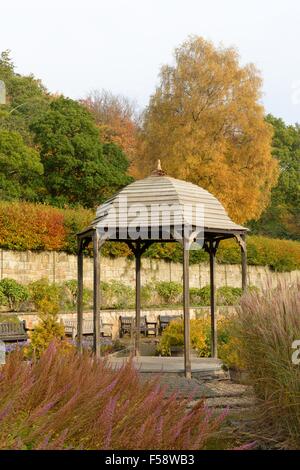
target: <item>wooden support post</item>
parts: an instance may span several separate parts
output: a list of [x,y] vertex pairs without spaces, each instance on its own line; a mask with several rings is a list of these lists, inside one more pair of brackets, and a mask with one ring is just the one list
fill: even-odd
[[215,273],[215,265],[216,267],[215,259],[216,249],[214,245],[214,241],[210,239],[209,243],[209,247],[210,269],[210,301],[211,323],[211,354],[213,358],[217,358],[217,331],[216,310],[216,296]]
[[189,248],[188,243],[185,239],[183,242],[183,293],[184,327],[184,362],[185,376],[187,379],[191,379],[191,369],[190,346],[190,318],[189,285]]
[[136,285],[135,300],[136,317],[135,326],[135,336],[134,355],[139,357],[140,353],[140,325],[141,303],[141,299],[140,295],[141,291],[141,255],[140,244],[141,243],[137,242],[135,253],[135,262],[136,272],[135,281]]
[[78,237],[77,244],[78,242],[77,275],[78,288],[77,291],[77,345],[79,352],[82,352],[82,343],[83,321],[83,253],[82,240]]
[[100,265],[99,242],[99,236],[97,230],[94,231],[93,238],[93,292],[93,350],[97,358],[99,358],[101,354],[100,346]]
[[240,244],[241,248],[242,268],[242,289],[245,294],[247,287],[247,252],[246,241],[246,237],[245,235],[241,235],[242,241],[243,243]]

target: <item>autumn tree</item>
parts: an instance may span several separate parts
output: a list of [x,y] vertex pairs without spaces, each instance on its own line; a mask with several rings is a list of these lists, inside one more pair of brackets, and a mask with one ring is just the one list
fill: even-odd
[[82,102],[92,114],[101,132],[102,138],[105,142],[115,142],[125,153],[131,162],[136,155],[137,135],[137,115],[135,103],[131,101],[127,98],[121,95],[114,95],[110,92],[105,90],[99,91],[94,89]]
[[140,177],[149,174],[157,159],[161,159],[163,167],[169,175],[194,182],[210,191],[219,198],[235,221],[242,223],[250,219],[258,218],[269,202],[271,188],[277,183],[277,160],[272,157],[271,150],[272,128],[264,119],[264,109],[260,102],[262,81],[258,72],[253,65],[240,66],[236,49],[219,48],[199,37],[192,37],[175,50],[175,64],[163,66],[160,73],[160,82],[144,114],[143,126],[139,152],[135,162]]
[[298,124],[294,125],[286,125],[282,119],[269,115],[265,119],[274,127],[274,134],[272,146],[272,150],[273,156],[279,161],[280,173],[278,183],[272,190],[270,204],[258,221],[251,222],[250,226],[253,231],[261,234],[281,238],[291,238],[300,240],[300,128]]

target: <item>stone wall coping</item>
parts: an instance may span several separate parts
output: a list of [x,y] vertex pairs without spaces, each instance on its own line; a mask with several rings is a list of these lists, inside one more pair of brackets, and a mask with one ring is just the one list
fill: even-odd
[[[183,311],[183,306],[178,307],[174,306],[167,306],[163,307],[141,308],[141,313],[150,312],[148,313],[163,311],[163,312],[170,311]],[[1,311],[0,315],[15,316],[38,315],[38,311],[31,311],[19,311],[18,312],[12,311]],[[100,309],[100,313],[114,314],[118,314],[120,315],[125,312],[135,313],[135,308],[111,309]],[[193,310],[209,309],[211,305],[203,306],[196,306],[190,305],[190,309]],[[62,311],[58,313],[58,316],[65,315],[77,315],[77,313],[74,309],[74,311]],[[217,308],[223,309],[236,307],[234,305],[218,305]],[[91,314],[94,312],[90,309],[91,310],[84,310],[83,314]]]

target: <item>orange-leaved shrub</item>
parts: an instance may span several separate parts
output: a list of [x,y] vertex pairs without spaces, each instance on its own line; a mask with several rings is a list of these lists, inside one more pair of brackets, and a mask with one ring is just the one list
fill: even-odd
[[159,383],[159,378],[141,381],[138,373],[130,362],[122,366],[120,370],[114,370],[103,360],[97,360],[87,353],[80,355],[75,350],[61,351],[58,343],[53,342],[39,359],[33,359],[31,363],[24,360],[21,352],[17,351],[9,355],[7,362],[0,370],[0,449],[198,449],[205,448],[208,442],[218,431],[226,413],[215,415],[205,407],[202,401],[188,409],[191,397],[183,399],[176,392],[166,398],[165,390]]
[[25,202],[14,202],[0,201],[0,248],[15,250],[58,251],[65,251],[71,253],[75,253],[77,248],[76,241],[76,233],[81,230],[90,223],[94,215],[93,211],[85,209],[80,207],[71,209],[60,209],[44,204],[37,204]]
[[48,206],[40,204],[1,201],[0,206],[0,246],[3,248],[17,250],[59,250],[63,249],[66,232],[64,225],[64,217],[62,212],[58,209]]
[[[76,234],[91,223],[95,216],[95,210],[85,209],[81,207],[60,209],[44,204],[36,204],[25,202],[14,202],[0,201],[0,248],[15,250],[26,250],[63,251],[67,253],[75,254],[77,250]],[[300,269],[300,245],[298,241],[274,239],[256,235],[247,237],[247,256],[249,265],[269,266],[273,271],[289,271]],[[145,256],[156,259],[163,259],[167,261],[182,262],[182,250],[179,243],[155,243],[146,251]],[[240,264],[241,260],[240,247],[234,239],[222,241],[217,252],[217,262],[225,264]],[[106,242],[103,247],[102,252],[103,256],[118,257],[131,257],[132,253],[129,247],[123,243]],[[202,250],[191,250],[190,264],[197,264],[208,261],[208,255]],[[89,248],[85,254],[92,254]]]

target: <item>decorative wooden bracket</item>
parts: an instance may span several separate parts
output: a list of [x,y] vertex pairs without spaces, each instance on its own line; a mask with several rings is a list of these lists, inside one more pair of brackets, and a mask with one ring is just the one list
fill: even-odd
[[91,241],[91,239],[89,238],[85,238],[83,239],[79,239],[79,246],[82,251],[84,251],[87,247]]
[[150,245],[154,243],[155,242],[151,240],[147,240],[143,242],[139,241],[135,242],[135,243],[131,241],[127,240],[125,242],[131,250],[134,253],[135,257],[140,256],[147,250]]
[[101,237],[98,241],[98,250],[102,249],[101,248],[104,244],[106,240],[107,239],[101,239]]
[[213,239],[207,240],[207,238],[204,242],[203,249],[208,253],[210,253],[212,248],[212,253],[215,257],[220,241],[222,240],[219,238],[215,239]]
[[246,252],[246,242],[243,237],[239,234],[235,234],[235,237],[239,245],[244,252]]
[[188,237],[183,237],[178,233],[177,237],[176,234],[176,232],[173,228],[171,231],[171,234],[174,240],[174,242],[177,241],[183,246],[186,248],[190,249],[191,245],[196,242],[197,237],[201,231],[196,231],[196,230]]

